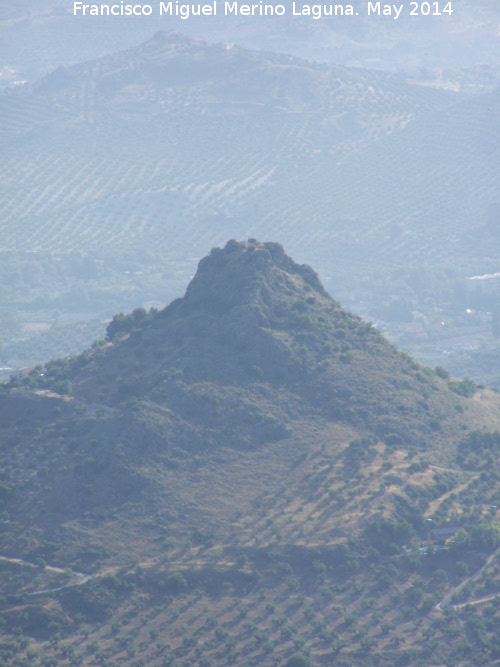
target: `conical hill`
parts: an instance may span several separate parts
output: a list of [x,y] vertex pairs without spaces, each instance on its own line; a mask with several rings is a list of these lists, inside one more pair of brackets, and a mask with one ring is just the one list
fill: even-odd
[[[129,315],[117,314],[108,327],[107,338],[75,358],[54,361],[4,386],[0,400],[0,419],[4,442],[12,444],[3,452],[10,512],[17,537],[29,532],[51,538],[63,528],[102,543],[112,543],[114,554],[129,553],[132,535],[137,556],[159,550],[158,533],[166,521],[176,543],[198,530],[211,530],[220,549],[237,537],[242,545],[270,544],[275,538],[267,529],[268,509],[256,520],[255,509],[266,497],[276,511],[282,543],[328,545],[362,533],[376,517],[396,515],[418,517],[435,510],[436,499],[471,481],[469,473],[457,472],[470,453],[460,454],[462,444],[473,430],[500,428],[499,397],[466,381],[453,381],[442,368],[436,372],[417,363],[386,341],[374,327],[344,310],[324,289],[312,268],[294,263],[277,243],[242,242],[231,241],[202,260],[185,294],[161,311],[136,310]],[[448,500],[448,511],[460,511]],[[158,524],[148,532],[152,516]]]
[[[245,243],[231,241],[222,249],[217,248],[201,261],[184,297],[175,301],[162,311],[148,316],[138,310],[134,316],[116,317],[107,330],[111,342],[76,373],[73,382],[75,395],[88,398],[100,391],[105,403],[116,406],[133,397],[172,407],[186,416],[181,405],[184,396],[194,419],[200,419],[205,401],[196,403],[199,392],[218,393],[218,416],[223,419],[224,397],[243,392],[254,394],[265,392],[281,406],[276,415],[289,408],[320,414],[324,418],[369,430],[388,444],[412,448],[427,448],[440,441],[442,433],[458,435],[461,425],[454,408],[457,398],[434,374],[394,348],[373,327],[346,311],[325,292],[318,277],[310,267],[296,264],[277,243],[260,243],[251,240]],[[233,430],[240,428],[237,419]]]

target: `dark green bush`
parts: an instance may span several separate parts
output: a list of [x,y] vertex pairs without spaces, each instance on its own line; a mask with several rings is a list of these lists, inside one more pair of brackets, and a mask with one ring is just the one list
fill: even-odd
[[289,658],[285,664],[285,667],[313,667],[314,663],[306,656],[297,653],[293,655]]
[[448,383],[448,386],[451,391],[466,398],[472,397],[477,389],[476,384],[471,380],[467,378],[461,381],[452,381]]

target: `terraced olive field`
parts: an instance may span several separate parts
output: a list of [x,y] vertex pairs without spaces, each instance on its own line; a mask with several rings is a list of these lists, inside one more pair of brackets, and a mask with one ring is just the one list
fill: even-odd
[[[486,207],[496,198],[499,186],[496,127],[498,96],[469,100],[405,84],[402,80],[377,73],[319,67],[284,57],[265,56],[161,36],[137,49],[69,70],[60,70],[33,86],[7,91],[1,97],[3,162],[0,177],[2,185],[3,249],[67,252],[138,247],[161,250],[167,258],[177,258],[188,250],[196,256],[229,236],[253,235],[280,238],[311,261],[325,266],[328,257],[376,265],[388,260],[398,263],[430,255],[441,261],[471,254],[460,246],[464,234],[484,223]],[[399,226],[399,241],[386,243],[392,225]]]
[[499,504],[500,398],[498,393],[451,379],[443,368],[432,371],[396,350],[375,329],[341,308],[326,292],[311,267],[296,264],[277,243],[231,241],[203,259],[185,295],[163,310],[113,318],[106,341],[75,357],[54,361],[0,386],[1,479],[0,488],[0,621],[2,636],[0,664],[14,667],[83,665],[109,667],[237,666],[429,667],[495,665],[500,657],[500,549]]

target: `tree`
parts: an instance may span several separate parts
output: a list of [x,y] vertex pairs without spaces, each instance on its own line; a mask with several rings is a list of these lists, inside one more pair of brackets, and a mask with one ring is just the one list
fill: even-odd
[[474,526],[471,530],[471,534],[470,536],[473,547],[480,551],[490,552],[500,545],[500,529],[495,525],[484,523]]
[[64,395],[70,395],[72,392],[72,382],[68,379],[63,379],[55,382],[52,388],[56,393]]
[[446,545],[453,551],[461,551],[466,549],[470,546],[471,542],[471,538],[469,534],[465,529],[461,528],[454,536],[447,540]]
[[179,593],[186,588],[187,584],[185,577],[181,573],[177,572],[168,576],[166,580],[166,585],[167,589],[173,593]]

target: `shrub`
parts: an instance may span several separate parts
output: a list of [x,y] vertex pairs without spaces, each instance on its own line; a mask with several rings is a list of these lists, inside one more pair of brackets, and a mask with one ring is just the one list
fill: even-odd
[[54,392],[60,394],[64,395],[68,395],[72,393],[72,382],[68,379],[63,380],[59,380],[54,383],[52,389],[53,387]]
[[131,332],[134,328],[139,328],[147,322],[153,320],[158,311],[154,308],[151,308],[149,312],[142,308],[136,308],[131,314],[125,315],[122,313],[116,314],[108,325],[106,331],[106,340],[111,341],[118,336]]
[[441,366],[436,366],[435,368],[435,372],[437,376],[443,379],[448,380],[450,376],[449,372],[444,368]]
[[467,378],[461,381],[453,381],[448,383],[448,386],[451,391],[466,398],[469,398],[473,396],[477,388],[476,384],[471,380]]

